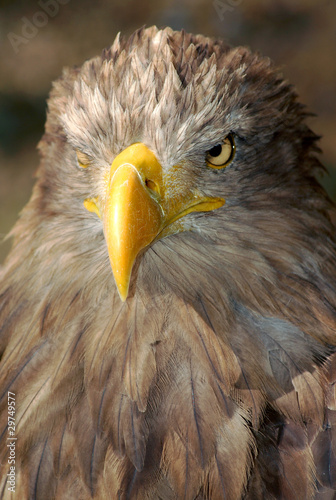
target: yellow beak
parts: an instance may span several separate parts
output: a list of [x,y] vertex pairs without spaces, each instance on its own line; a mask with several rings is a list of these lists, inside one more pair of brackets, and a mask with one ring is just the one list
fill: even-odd
[[[110,185],[104,212],[104,232],[107,243],[111,265],[121,299],[125,300],[127,296],[131,272],[136,257],[140,251],[151,243],[163,227],[164,219],[160,204],[156,201],[148,186],[150,182],[154,183],[153,179],[159,179],[162,173],[161,168],[153,153],[142,144],[135,144],[121,153],[112,163]],[[147,179],[150,174],[152,179]]]
[[[209,211],[220,207],[226,202],[221,198],[209,198],[194,194],[188,189],[181,193],[181,187],[171,188],[179,182],[177,177],[164,180],[162,168],[154,154],[143,143],[135,143],[124,150],[115,158],[111,166],[106,200],[102,215],[97,207],[97,199],[86,200],[84,204],[87,209],[97,213],[102,216],[105,237],[107,244],[112,270],[121,300],[126,301],[133,265],[138,254],[152,243],[154,239],[171,233],[166,228],[176,220],[193,211]],[[169,197],[166,196],[166,185],[169,185]]]

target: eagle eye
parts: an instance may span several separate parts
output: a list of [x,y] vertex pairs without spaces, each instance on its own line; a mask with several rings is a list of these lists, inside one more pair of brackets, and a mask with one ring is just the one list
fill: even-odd
[[77,149],[76,152],[78,164],[81,168],[86,168],[90,165],[91,161],[91,158],[85,153]]
[[221,143],[217,144],[209,150],[208,149],[206,156],[207,165],[213,168],[220,169],[226,166],[233,160],[235,152],[235,145],[234,140],[232,134],[229,134]]

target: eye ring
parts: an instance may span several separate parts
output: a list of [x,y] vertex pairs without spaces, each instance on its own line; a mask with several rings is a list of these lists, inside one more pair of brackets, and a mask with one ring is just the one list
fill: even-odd
[[206,152],[206,160],[209,167],[217,169],[221,169],[227,166],[233,159],[235,155],[235,148],[236,150],[234,139],[232,134],[228,134],[222,142],[217,144]]

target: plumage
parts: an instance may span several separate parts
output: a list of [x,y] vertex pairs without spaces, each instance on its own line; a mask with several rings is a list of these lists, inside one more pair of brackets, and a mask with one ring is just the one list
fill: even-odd
[[[110,49],[78,68],[66,69],[50,93],[45,133],[39,145],[41,160],[33,193],[12,232],[14,244],[1,272],[0,298],[1,498],[14,498],[8,488],[8,390],[15,395],[15,496],[21,499],[163,499],[213,500],[334,498],[336,490],[336,416],[335,393],[336,369],[336,237],[330,216],[336,209],[314,177],[322,167],[317,158],[317,137],[305,124],[306,112],[292,88],[267,58],[202,36],[153,27],[136,31],[129,39],[118,36]],[[231,151],[223,164],[212,164],[226,137]]]

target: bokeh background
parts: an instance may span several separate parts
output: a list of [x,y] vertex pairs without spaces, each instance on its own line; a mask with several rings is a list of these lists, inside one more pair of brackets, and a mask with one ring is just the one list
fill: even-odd
[[[15,223],[21,209],[30,197],[34,174],[39,162],[36,146],[43,133],[46,110],[46,100],[52,81],[60,75],[63,66],[81,65],[83,61],[101,52],[102,48],[110,45],[119,30],[127,35],[142,25],[166,26],[223,38],[233,45],[245,45],[270,57],[281,67],[284,74],[296,87],[301,100],[316,117],[310,118],[310,126],[321,136],[322,160],[330,173],[321,180],[331,197],[336,198],[336,0],[86,0],[0,0],[0,242]],[[10,241],[0,243],[0,263],[10,248]]]

